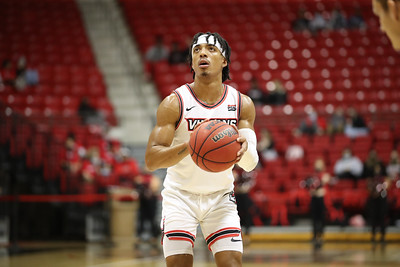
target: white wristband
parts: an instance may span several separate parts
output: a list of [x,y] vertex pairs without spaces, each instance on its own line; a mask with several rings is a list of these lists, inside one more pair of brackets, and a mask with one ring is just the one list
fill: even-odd
[[248,128],[241,128],[243,129],[239,129],[239,135],[246,138],[248,145],[247,151],[244,154],[241,159],[238,163],[238,165],[246,171],[248,172],[252,170],[257,166],[259,158],[258,155],[256,147],[257,145],[257,140],[255,132],[252,129]]

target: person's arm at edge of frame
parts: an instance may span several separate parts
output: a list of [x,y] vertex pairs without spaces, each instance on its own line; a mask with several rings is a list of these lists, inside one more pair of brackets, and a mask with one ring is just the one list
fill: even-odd
[[254,123],[256,114],[254,105],[252,101],[248,96],[241,94],[242,100],[242,109],[240,118],[238,123],[239,135],[238,142],[242,143],[242,146],[237,155],[237,164],[243,169],[248,172],[252,170],[257,166],[259,158],[256,147],[257,145],[257,141],[256,136],[254,130]]
[[176,164],[189,154],[187,142],[175,146],[171,146],[174,136],[176,123],[178,121],[180,109],[178,100],[173,93],[162,101],[157,110],[157,122],[149,137],[145,155],[145,159],[146,167],[151,171],[162,168],[166,168]]

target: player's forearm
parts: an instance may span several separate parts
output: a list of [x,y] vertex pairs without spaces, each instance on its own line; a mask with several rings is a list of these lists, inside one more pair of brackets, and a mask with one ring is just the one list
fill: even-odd
[[168,147],[157,145],[150,148],[146,153],[145,157],[145,161],[147,168],[151,171],[162,168],[166,168],[172,166],[176,164],[189,154],[188,147],[187,143],[183,143],[172,147]]

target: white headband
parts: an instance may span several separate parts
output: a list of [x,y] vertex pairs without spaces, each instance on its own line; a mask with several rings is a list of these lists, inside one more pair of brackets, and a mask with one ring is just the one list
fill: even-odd
[[193,52],[193,48],[198,45],[202,44],[206,44],[213,45],[219,50],[224,57],[225,57],[225,52],[222,52],[223,50],[221,45],[217,39],[212,35],[202,34],[204,35],[199,36],[197,42],[193,44],[192,49],[192,54]]

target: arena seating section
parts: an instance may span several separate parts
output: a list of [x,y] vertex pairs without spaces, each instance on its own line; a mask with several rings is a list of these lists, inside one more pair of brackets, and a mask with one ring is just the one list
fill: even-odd
[[[59,178],[63,177],[60,162],[60,156],[64,148],[64,142],[69,132],[74,133],[78,142],[86,147],[94,145],[99,146],[104,142],[102,128],[94,126],[83,125],[77,111],[80,102],[83,97],[88,97],[91,104],[104,114],[106,121],[111,125],[116,125],[116,120],[112,106],[107,96],[103,77],[96,64],[76,2],[72,0],[31,0],[26,1],[0,0],[0,60],[10,59],[15,64],[20,56],[26,57],[28,67],[38,70],[40,80],[38,86],[31,86],[22,91],[18,91],[10,86],[0,87],[0,144],[9,148],[10,156],[14,159],[24,159],[24,168],[18,168],[21,173],[25,167],[31,174],[33,170],[42,170],[45,181],[54,181],[59,185]],[[56,192],[65,191],[65,181],[61,181],[61,187],[56,187]],[[28,182],[32,183],[33,179]]]
[[[315,35],[295,32],[290,27],[300,6],[304,6],[311,13],[322,9],[328,18],[337,1],[274,0],[198,1],[177,0],[173,1],[156,1],[120,0],[133,34],[143,55],[153,43],[155,35],[162,35],[167,46],[173,42],[178,41],[183,48],[196,32],[219,32],[229,43],[232,49],[231,64],[231,85],[246,93],[251,77],[255,76],[264,88],[272,79],[281,79],[288,92],[288,105],[280,107],[257,107],[256,128],[266,127],[271,131],[280,155],[279,159],[273,162],[267,162],[267,166],[257,172],[257,182],[252,191],[252,198],[272,225],[288,225],[293,216],[307,215],[310,198],[309,193],[298,185],[311,173],[314,159],[322,156],[331,172],[335,161],[339,158],[344,147],[350,147],[364,161],[370,149],[375,148],[383,161],[387,163],[391,149],[400,149],[400,55],[393,50],[387,37],[380,31],[378,19],[373,15],[370,1],[340,1],[342,9],[347,16],[353,14],[355,2],[360,4],[367,26],[367,30],[342,30],[321,32]],[[371,132],[367,137],[351,139],[343,135],[330,136],[294,137],[291,131],[298,126],[311,106],[315,108],[319,115],[328,119],[336,106],[355,107],[368,123]],[[327,203],[330,222],[342,222],[345,216],[363,212],[367,195],[365,179],[355,184],[344,179],[330,186]],[[169,95],[171,91],[186,82],[193,81],[188,65],[169,65],[166,61],[155,65],[154,80],[161,98]],[[302,145],[305,150],[305,158],[296,162],[287,162],[284,157],[285,148],[294,143]],[[391,194],[392,207],[398,211],[400,199],[399,190]]]

